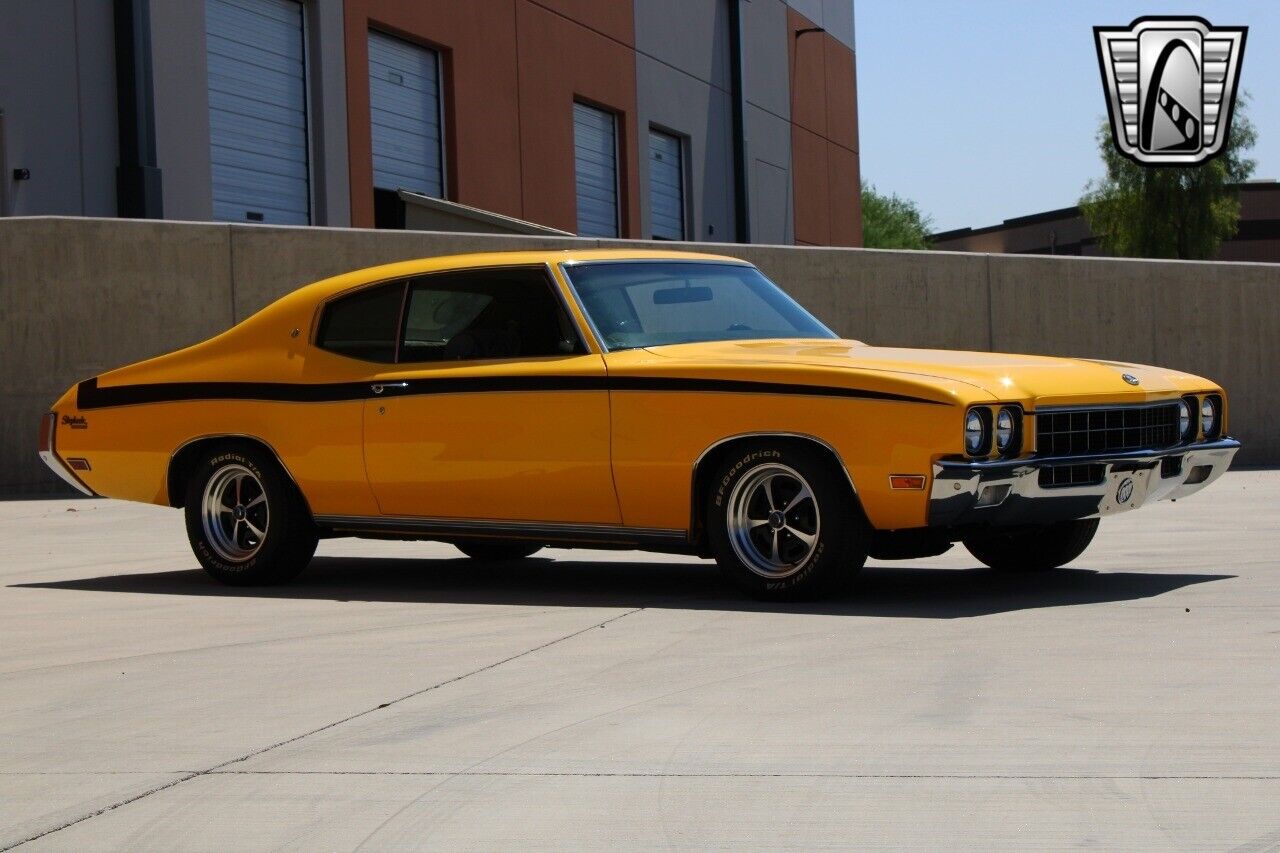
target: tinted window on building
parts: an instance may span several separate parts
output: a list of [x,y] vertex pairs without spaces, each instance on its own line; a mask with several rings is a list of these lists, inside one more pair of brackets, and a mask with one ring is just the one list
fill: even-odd
[[405,328],[400,351],[400,362],[425,362],[559,356],[582,351],[576,334],[543,269],[514,269],[480,270],[427,276],[412,282],[406,311]]
[[616,118],[612,113],[579,103],[574,103],[575,172],[577,212],[577,231],[580,236],[619,237],[617,148],[616,141]]
[[317,338],[317,345],[326,350],[350,357],[373,362],[391,363],[395,361],[399,319],[404,290],[404,283],[395,283],[362,291],[335,301],[325,309]]

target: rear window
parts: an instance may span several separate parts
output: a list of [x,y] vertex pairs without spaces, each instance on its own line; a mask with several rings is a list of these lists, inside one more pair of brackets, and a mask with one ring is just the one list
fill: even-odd
[[333,302],[325,309],[316,342],[320,348],[346,356],[367,361],[389,363],[395,362],[400,311],[405,286],[403,282],[396,283],[361,291]]

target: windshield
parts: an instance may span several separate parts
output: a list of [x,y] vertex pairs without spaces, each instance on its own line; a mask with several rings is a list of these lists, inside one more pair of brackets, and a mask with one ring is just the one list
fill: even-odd
[[790,338],[836,338],[834,334],[752,266],[727,263],[658,261],[567,264],[565,270],[585,309],[608,349],[614,350],[693,342]]

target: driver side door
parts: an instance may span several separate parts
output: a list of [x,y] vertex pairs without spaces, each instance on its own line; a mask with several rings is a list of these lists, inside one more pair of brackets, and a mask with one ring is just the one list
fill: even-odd
[[610,411],[603,356],[589,352],[568,314],[545,266],[477,269],[425,275],[405,283],[394,362],[370,377],[373,393],[364,406],[364,444],[366,471],[381,512],[390,517],[567,523],[619,524],[620,518],[610,464]]

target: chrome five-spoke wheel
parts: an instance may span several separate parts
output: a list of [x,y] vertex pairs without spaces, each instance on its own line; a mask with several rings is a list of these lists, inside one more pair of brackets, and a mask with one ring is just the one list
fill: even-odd
[[257,555],[267,534],[270,522],[268,502],[263,484],[249,467],[238,464],[231,464],[219,469],[208,481],[204,489],[201,515],[206,541],[219,557],[231,563],[245,562]]
[[213,577],[227,584],[246,585],[279,583],[292,579],[309,563],[317,544],[319,532],[299,490],[269,451],[252,444],[227,441],[205,445],[203,455],[190,464],[183,502],[187,532],[195,556]]
[[787,465],[773,463],[757,466],[736,483],[730,494],[726,517],[730,544],[739,560],[756,575],[773,580],[789,577],[802,567],[814,551],[820,535],[820,515],[813,489],[800,473]]

